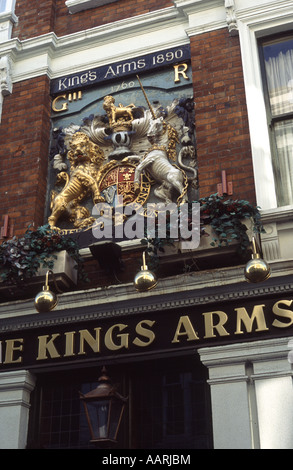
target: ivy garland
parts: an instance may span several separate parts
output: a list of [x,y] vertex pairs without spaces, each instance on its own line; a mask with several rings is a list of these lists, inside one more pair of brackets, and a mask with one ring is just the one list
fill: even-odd
[[258,206],[254,206],[245,200],[234,200],[228,199],[224,200],[224,196],[219,197],[216,193],[210,196],[199,200],[201,207],[201,220],[204,225],[210,224],[215,235],[210,245],[226,246],[234,240],[237,240],[239,245],[240,254],[245,254],[250,242],[247,233],[247,226],[241,221],[251,219],[254,233],[262,233],[264,230],[261,221],[261,217]]
[[[254,233],[263,233],[264,231],[261,221],[261,217],[258,206],[255,206],[245,200],[237,200],[227,199],[223,196],[219,196],[217,193],[193,202],[200,203],[200,232],[201,236],[207,236],[205,229],[205,225],[211,225],[213,232],[213,237],[210,244],[217,247],[228,246],[232,241],[237,241],[237,249],[242,258],[246,255],[250,242],[247,232],[247,227],[242,220],[251,220]],[[170,237],[170,223],[167,216],[166,238],[150,237],[146,230],[143,243],[147,245],[147,250],[150,255],[152,269],[158,268],[160,253],[164,252],[167,245],[173,245],[175,240]],[[191,215],[192,203],[189,203],[189,215],[188,224],[192,223]]]
[[53,269],[55,259],[57,259],[56,252],[66,250],[70,256],[76,263],[76,268],[81,279],[85,280],[85,276],[83,270],[83,261],[79,254],[79,248],[77,243],[73,239],[62,237],[56,230],[52,230],[48,224],[33,230],[29,227],[22,238],[14,237],[8,241],[4,241],[0,246],[0,278],[2,282],[13,283],[18,283],[31,278],[36,275],[38,269],[41,268]]
[[[53,269],[54,262],[57,257],[55,253],[64,250],[75,260],[80,279],[84,281],[88,280],[83,268],[83,261],[80,256],[77,242],[73,239],[61,236],[57,230],[52,230],[48,224],[33,230],[29,227],[22,238],[14,237],[10,240],[3,242],[0,246],[0,278],[2,282],[18,283],[34,277],[40,267]],[[202,236],[206,235],[204,226],[211,225],[214,235],[211,241],[211,246],[227,246],[233,241],[237,241],[240,255],[244,256],[250,243],[247,233],[247,227],[242,220],[251,219],[254,233],[263,233],[263,229],[259,209],[245,200],[231,200],[214,194],[194,202],[200,203],[200,231]],[[150,236],[146,231],[143,243],[147,245],[147,251],[152,255],[149,263],[154,270],[158,267],[160,253],[164,252],[167,245],[174,245],[175,240],[170,237],[171,230],[170,219],[166,216],[166,237]],[[191,212],[193,203],[189,203],[188,222],[192,224]]]

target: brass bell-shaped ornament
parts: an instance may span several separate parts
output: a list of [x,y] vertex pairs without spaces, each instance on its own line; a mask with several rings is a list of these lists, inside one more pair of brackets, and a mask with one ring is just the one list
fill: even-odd
[[256,241],[254,237],[252,237],[252,259],[246,264],[244,272],[245,278],[248,282],[255,283],[262,282],[266,280],[270,277],[271,272],[270,267],[267,262],[262,259],[259,253],[259,250],[257,250]]
[[49,285],[48,281],[49,277],[49,273],[50,273],[54,274],[49,270],[46,274],[46,279],[45,284],[41,292],[39,292],[35,298],[34,304],[36,309],[39,313],[45,313],[50,311],[54,309],[58,303],[58,298],[56,294],[49,289]]
[[141,270],[135,275],[134,282],[135,289],[140,292],[144,292],[148,291],[153,288],[157,285],[157,281],[156,277],[153,272],[149,271],[145,260],[145,251],[143,254],[143,266],[141,266]]

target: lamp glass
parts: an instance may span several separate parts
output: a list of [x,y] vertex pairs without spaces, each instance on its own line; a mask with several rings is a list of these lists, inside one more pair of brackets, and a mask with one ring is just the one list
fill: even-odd
[[97,443],[104,441],[110,441],[115,442],[117,437],[120,423],[124,409],[125,403],[112,397],[109,399],[101,399],[86,401],[85,399],[84,404],[91,435],[91,441]]
[[105,401],[104,399],[99,401],[89,402],[87,404],[88,415],[90,420],[89,425],[90,423],[91,434],[92,440],[107,439],[108,437],[109,415],[110,404],[110,400]]

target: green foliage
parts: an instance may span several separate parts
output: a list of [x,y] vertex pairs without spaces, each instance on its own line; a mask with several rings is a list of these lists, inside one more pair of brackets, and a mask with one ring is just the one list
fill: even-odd
[[259,233],[263,232],[259,207],[251,205],[247,200],[236,200],[226,199],[215,194],[205,198],[202,198],[198,201],[201,206],[201,221],[203,225],[211,225],[214,235],[211,246],[226,246],[233,241],[236,240],[238,243],[240,254],[245,254],[246,250],[250,243],[247,233],[247,227],[243,222],[243,220],[251,219],[254,233]]
[[52,230],[49,225],[45,225],[33,230],[29,227],[22,238],[13,237],[11,240],[5,241],[0,245],[0,277],[3,282],[9,282],[18,283],[33,277],[40,267],[49,269],[53,269],[54,262],[57,257],[55,253],[64,250],[76,261],[79,272],[83,277],[82,264],[82,260],[79,255],[79,248],[77,244],[73,239],[62,237],[57,230]]
[[[193,202],[200,203],[200,232],[201,236],[205,236],[205,226],[212,226],[213,234],[210,245],[219,247],[228,246],[232,241],[237,241],[237,248],[240,255],[244,257],[250,244],[249,238],[247,234],[247,226],[242,222],[245,220],[251,220],[252,228],[255,233],[261,233],[264,231],[262,226],[260,213],[258,207],[251,204],[245,200],[237,200],[227,199],[223,196],[218,196],[217,193]],[[150,236],[146,231],[143,243],[148,245],[147,250],[151,256],[148,264],[152,266],[152,269],[156,269],[159,264],[160,253],[164,252],[167,245],[171,245],[175,242],[169,235],[170,231],[170,227],[167,220],[167,234],[166,238],[160,238],[153,234]],[[193,203],[189,203],[189,214],[188,223],[192,223],[191,212]]]

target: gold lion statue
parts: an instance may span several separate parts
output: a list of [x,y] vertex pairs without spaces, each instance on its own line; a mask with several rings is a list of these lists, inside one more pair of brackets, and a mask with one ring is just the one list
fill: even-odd
[[133,103],[125,106],[123,106],[120,102],[118,106],[115,106],[115,100],[112,96],[108,95],[104,97],[104,102],[103,107],[107,114],[109,120],[109,124],[111,128],[117,128],[117,124],[118,125],[122,123],[125,126],[130,125],[134,118],[133,116],[132,109],[136,107]]
[[68,159],[70,163],[70,174],[63,172],[59,173],[57,179],[57,183],[66,183],[60,193],[53,191],[51,197],[51,214],[48,219],[48,222],[51,227],[56,227],[57,222],[60,217],[66,215],[76,228],[81,228],[92,224],[96,220],[90,214],[87,208],[80,206],[79,202],[91,193],[94,204],[100,202],[104,202],[104,198],[101,196],[98,184],[100,173],[100,168],[105,158],[103,152],[98,145],[94,144],[85,133],[80,132],[76,132],[69,143],[70,149],[68,153]]

